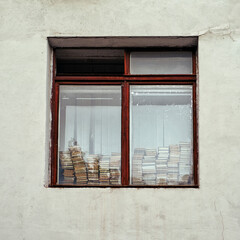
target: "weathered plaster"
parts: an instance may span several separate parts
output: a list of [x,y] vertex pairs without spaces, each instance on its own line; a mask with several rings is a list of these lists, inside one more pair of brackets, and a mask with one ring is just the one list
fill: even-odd
[[[171,240],[175,239],[194,240],[206,239],[217,240],[240,240],[240,183],[239,178],[240,160],[239,153],[240,139],[239,135],[240,123],[240,57],[240,23],[239,18],[240,4],[238,0],[191,1],[147,0],[103,0],[80,1],[74,0],[25,0],[5,1],[1,0],[0,5],[0,72],[1,76],[0,99],[1,112],[0,125],[1,132],[0,149],[0,239],[37,239],[124,239],[164,239]],[[50,118],[49,106],[50,90],[50,50],[47,44],[47,36],[194,36],[199,34],[199,141],[200,189],[52,189],[44,187],[48,177],[47,173]]]

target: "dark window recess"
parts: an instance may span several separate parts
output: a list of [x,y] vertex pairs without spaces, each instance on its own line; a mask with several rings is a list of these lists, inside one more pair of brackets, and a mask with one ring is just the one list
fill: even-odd
[[124,74],[124,51],[116,49],[109,49],[105,50],[105,49],[100,50],[92,49],[56,49],[56,65],[57,75],[61,76],[68,75],[120,75]]

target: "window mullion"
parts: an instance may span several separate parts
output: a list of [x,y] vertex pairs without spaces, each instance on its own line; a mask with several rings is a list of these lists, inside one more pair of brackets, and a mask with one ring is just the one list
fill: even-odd
[[197,104],[196,87],[196,83],[193,83],[193,168],[194,184],[198,186],[199,184],[198,179],[198,138],[197,133],[198,135],[197,128],[198,130],[197,121]]
[[123,186],[125,186],[129,185],[129,83],[125,81],[122,85],[122,128],[121,126],[122,131],[121,138],[122,136],[121,143],[121,151],[122,149],[121,158],[121,182]]
[[127,50],[125,50],[124,55],[124,73],[125,75],[129,75],[130,73],[130,52]]
[[51,142],[52,146],[51,157],[52,155],[51,170],[52,174],[51,175],[51,185],[55,185],[57,182],[57,168],[58,146],[58,113],[59,107],[58,109],[59,103],[59,86],[56,82],[55,84],[52,92],[53,96],[52,103],[52,123]]

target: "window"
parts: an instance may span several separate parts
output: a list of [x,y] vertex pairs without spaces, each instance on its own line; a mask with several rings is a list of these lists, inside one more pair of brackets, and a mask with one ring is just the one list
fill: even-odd
[[91,187],[198,187],[197,156],[196,75],[196,60],[194,48],[184,49],[150,49],[90,48],[81,49],[55,49],[52,104],[52,133],[51,186]]

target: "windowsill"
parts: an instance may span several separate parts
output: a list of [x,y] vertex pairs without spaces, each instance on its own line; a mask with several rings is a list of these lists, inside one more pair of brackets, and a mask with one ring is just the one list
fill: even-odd
[[134,185],[124,186],[115,185],[111,186],[107,186],[101,185],[103,186],[95,185],[68,185],[64,184],[64,185],[59,184],[57,185],[49,185],[49,188],[133,188],[137,189],[141,188],[145,189],[143,188],[200,188],[200,186],[198,185],[170,185],[154,186],[155,185],[141,186],[140,185],[138,186]]

